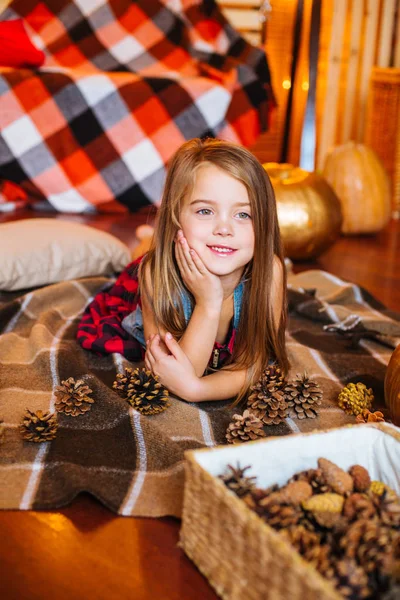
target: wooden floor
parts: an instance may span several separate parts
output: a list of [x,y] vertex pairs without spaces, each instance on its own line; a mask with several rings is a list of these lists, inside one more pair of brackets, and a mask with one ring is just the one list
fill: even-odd
[[[72,600],[211,600],[217,597],[204,578],[177,546],[180,521],[171,518],[153,519],[117,517],[88,496],[81,496],[65,509],[53,512],[0,511],[0,596],[6,600],[42,600],[47,599]],[[391,222],[389,226],[377,236],[355,237],[343,237],[316,262],[296,265],[294,269],[322,268],[338,276],[362,285],[390,308],[400,311],[400,222]],[[84,216],[57,217],[88,223],[100,229],[109,231],[133,247],[138,243],[133,233],[137,225],[152,219],[152,215],[144,210],[140,215]],[[0,222],[16,218],[2,215]],[[21,212],[20,217],[33,216]]]

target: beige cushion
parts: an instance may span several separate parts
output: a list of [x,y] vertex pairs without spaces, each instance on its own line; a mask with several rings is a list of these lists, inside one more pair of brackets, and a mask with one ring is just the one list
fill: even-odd
[[10,291],[39,286],[65,280],[98,275],[106,275],[121,271],[130,261],[130,252],[128,247],[112,235],[81,224],[61,220],[37,218],[0,224],[0,289]]

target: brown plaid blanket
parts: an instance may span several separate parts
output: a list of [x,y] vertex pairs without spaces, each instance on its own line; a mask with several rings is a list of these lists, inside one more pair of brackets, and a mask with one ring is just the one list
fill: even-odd
[[[0,298],[0,417],[5,423],[0,449],[0,507],[11,509],[54,509],[66,504],[82,491],[89,492],[118,514],[149,516],[180,515],[183,489],[183,462],[185,450],[224,443],[225,430],[234,411],[227,402],[192,404],[173,399],[171,407],[159,415],[146,417],[135,411],[111,389],[115,376],[128,363],[119,355],[100,357],[81,349],[75,340],[78,319],[89,299],[102,288],[111,284],[111,279],[97,277],[59,283],[27,292],[1,292]],[[289,277],[290,322],[287,336],[293,374],[306,371],[320,383],[325,395],[318,419],[294,420],[288,418],[282,425],[266,427],[268,435],[284,435],[293,432],[333,427],[354,422],[354,417],[347,416],[337,407],[336,398],[342,386],[351,381],[361,381],[372,387],[376,396],[375,408],[383,407],[383,385],[385,370],[392,351],[391,346],[400,335],[400,316],[389,312],[360,288],[320,271],[311,271]],[[84,378],[94,392],[95,403],[89,413],[75,418],[59,414],[59,430],[54,441],[38,444],[22,441],[18,426],[26,409],[54,410],[54,387],[67,377]],[[323,327],[352,321],[356,315],[361,319],[354,330],[328,331]],[[369,339],[369,330],[379,331],[380,339]],[[352,344],[349,334],[357,336],[357,344]]]
[[48,201],[55,209],[64,212],[127,210],[134,211],[160,200],[166,165],[174,152],[185,140],[195,137],[217,136],[249,146],[267,126],[269,111],[274,101],[265,51],[249,44],[226,20],[213,0],[46,0],[13,0],[0,19],[6,21],[22,18],[29,33],[47,58],[40,70],[0,68],[0,177],[19,185],[32,203]]

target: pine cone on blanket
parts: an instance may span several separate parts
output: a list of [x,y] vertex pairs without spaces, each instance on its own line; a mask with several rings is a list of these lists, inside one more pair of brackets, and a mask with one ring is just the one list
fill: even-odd
[[318,406],[321,405],[322,395],[322,391],[318,383],[308,377],[306,373],[302,375],[297,375],[296,379],[286,385],[283,391],[286,399],[289,411],[289,417],[302,419],[307,418],[315,418],[318,414]]
[[58,426],[56,414],[39,410],[37,412],[33,412],[27,409],[22,422],[20,429],[22,435],[25,440],[38,443],[50,441],[56,437]]
[[247,466],[242,469],[238,463],[236,468],[228,464],[229,471],[222,475],[219,475],[221,479],[228,488],[234,492],[237,496],[242,497],[249,493],[250,491],[254,489],[255,485],[254,480],[257,478],[253,476],[251,477],[245,476],[245,472],[251,467]]
[[58,412],[62,412],[69,416],[75,417],[83,414],[87,412],[91,409],[91,405],[96,401],[89,395],[93,392],[88,385],[81,379],[76,381],[71,377],[66,380],[62,381],[62,385],[56,387],[55,392],[54,392],[57,399],[55,407]]
[[367,409],[363,409],[361,413],[357,415],[356,420],[357,423],[381,422],[385,421],[383,413],[380,411],[371,412],[371,411]]
[[275,390],[275,384],[268,384],[267,388],[261,388],[257,385],[251,388],[252,392],[249,396],[247,402],[247,409],[267,425],[279,425],[287,416],[287,404],[283,392],[279,390],[270,391],[269,387],[271,385]]
[[374,398],[373,392],[371,388],[367,388],[363,383],[357,382],[359,383],[350,383],[342,389],[338,397],[338,405],[348,414],[358,415],[362,413],[364,409],[370,409],[372,405]]
[[137,368],[133,371],[127,367],[124,374],[118,374],[113,386],[121,394],[123,392],[128,403],[135,409],[145,415],[153,415],[164,411],[170,406],[169,395],[169,391],[159,382],[159,378],[155,376],[148,370],[144,368]]
[[257,385],[260,385],[259,389],[263,390],[267,388],[271,391],[275,391],[275,389],[281,389],[284,384],[284,375],[280,366],[276,362],[267,366],[262,375]]
[[123,373],[119,373],[116,375],[116,379],[113,383],[113,389],[117,391],[120,396],[126,399],[129,393],[134,390],[136,386],[135,382],[137,378],[134,370],[128,367],[126,367]]
[[265,437],[265,433],[263,429],[263,422],[248,410],[245,410],[243,415],[234,414],[232,422],[228,426],[226,433],[226,439],[229,443],[236,444],[260,438]]

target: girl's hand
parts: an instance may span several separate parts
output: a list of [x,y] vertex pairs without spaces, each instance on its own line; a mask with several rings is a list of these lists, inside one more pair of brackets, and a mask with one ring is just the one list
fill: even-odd
[[195,251],[189,247],[188,243],[181,230],[179,230],[177,236],[175,246],[175,254],[183,281],[194,297],[197,304],[213,308],[220,307],[223,300],[223,288],[219,277],[211,273],[206,267],[201,259]]
[[153,374],[159,377],[159,381],[163,385],[172,393],[187,401],[195,401],[199,379],[196,375],[193,365],[171,334],[166,333],[163,342],[158,334],[152,336],[147,342],[146,348],[145,363],[147,369],[151,370]]

